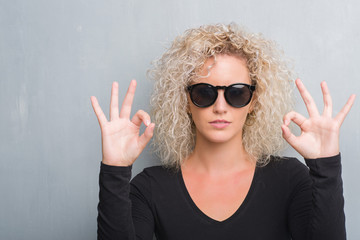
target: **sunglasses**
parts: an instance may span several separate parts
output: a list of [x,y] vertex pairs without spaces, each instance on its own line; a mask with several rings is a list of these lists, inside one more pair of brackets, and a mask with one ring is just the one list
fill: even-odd
[[201,108],[205,108],[210,106],[214,104],[218,96],[218,90],[220,89],[224,90],[224,96],[226,101],[229,105],[234,107],[239,108],[246,106],[251,100],[253,93],[255,90],[255,85],[250,85],[242,83],[237,83],[227,86],[215,86],[205,83],[200,83],[188,86],[187,89],[190,95],[190,98],[194,105]]

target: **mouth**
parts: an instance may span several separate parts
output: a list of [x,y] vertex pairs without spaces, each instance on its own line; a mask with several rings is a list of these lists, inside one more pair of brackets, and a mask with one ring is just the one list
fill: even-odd
[[219,119],[209,122],[210,124],[211,125],[216,128],[220,128],[219,129],[227,127],[229,125],[230,125],[231,122],[221,119]]

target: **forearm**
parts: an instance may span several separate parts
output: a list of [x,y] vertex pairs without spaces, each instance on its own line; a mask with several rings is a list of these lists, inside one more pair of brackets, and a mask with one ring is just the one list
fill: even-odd
[[344,208],[343,188],[341,174],[341,159],[340,154],[332,157],[316,159],[305,159],[306,163],[310,169],[310,176],[312,180],[312,202],[313,208],[309,231],[310,239],[325,239],[330,240],[332,239],[337,240],[346,239],[345,219]]
[[129,198],[130,186],[129,182],[131,177],[131,167],[115,167],[106,165],[102,163],[99,178],[99,184],[100,188],[98,210],[98,240],[123,239],[135,239],[135,235],[131,212],[131,202]]

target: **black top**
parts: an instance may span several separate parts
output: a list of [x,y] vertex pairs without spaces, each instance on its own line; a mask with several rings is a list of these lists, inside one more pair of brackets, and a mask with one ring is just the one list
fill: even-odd
[[159,166],[146,168],[129,183],[131,176],[131,167],[118,167],[101,164],[100,176],[99,180],[100,188],[98,211],[98,239],[131,239],[152,240],[154,232],[158,240],[187,240],[196,239],[213,240],[226,239],[277,240],[294,239],[339,240],[346,239],[343,192],[341,174],[340,154],[332,157],[316,159],[304,159],[310,170],[303,164],[295,158],[278,158],[272,157],[270,163],[264,167],[256,167],[253,179],[247,196],[236,212],[229,218],[221,222],[213,219],[204,214],[193,202],[185,186],[182,176],[181,170],[175,172]]

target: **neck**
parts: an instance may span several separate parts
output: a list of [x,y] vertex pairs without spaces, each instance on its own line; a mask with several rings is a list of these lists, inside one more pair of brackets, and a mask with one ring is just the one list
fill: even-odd
[[231,172],[246,169],[250,167],[255,166],[255,162],[251,161],[251,157],[244,149],[241,137],[238,137],[224,143],[216,143],[207,141],[203,138],[197,138],[194,150],[187,160],[186,158],[182,168],[190,168],[195,171],[204,172],[208,173],[212,175],[227,174]]

